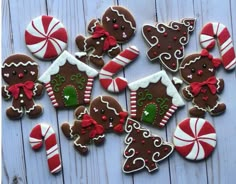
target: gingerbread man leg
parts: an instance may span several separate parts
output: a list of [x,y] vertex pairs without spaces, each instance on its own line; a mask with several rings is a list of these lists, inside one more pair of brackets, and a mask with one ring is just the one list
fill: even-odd
[[76,150],[77,150],[82,154],[86,154],[88,153],[88,149],[86,145],[87,144],[89,144],[90,140],[91,139],[87,136],[78,136],[76,140],[74,142],[74,146]]
[[206,108],[205,105],[202,104],[201,101],[199,102],[194,101],[194,104],[193,109],[192,107],[189,111],[190,116],[195,117],[204,117],[206,112]]
[[11,119],[18,119],[22,117],[23,113],[23,108],[21,106],[19,101],[15,100],[13,100],[12,106],[9,107],[6,111],[6,115]]
[[226,105],[223,103],[215,102],[215,103],[209,106],[209,113],[212,115],[218,115],[222,113],[226,110]]
[[101,135],[96,136],[98,137],[93,138],[93,140],[96,146],[103,144],[105,140],[105,135],[103,134]]
[[86,44],[86,38],[84,36],[80,35],[76,37],[76,44],[79,49],[79,50],[84,51],[88,50],[87,49]]
[[41,106],[37,104],[36,103],[35,105],[33,100],[29,100],[28,102],[25,102],[25,106],[26,112],[29,116],[30,118],[34,118],[40,115],[42,112],[43,111]]

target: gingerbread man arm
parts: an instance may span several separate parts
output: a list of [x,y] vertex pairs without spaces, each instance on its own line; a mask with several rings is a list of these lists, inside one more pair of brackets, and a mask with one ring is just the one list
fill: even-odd
[[98,25],[101,26],[100,19],[92,19],[88,25],[88,27],[87,28],[89,33],[91,34],[95,31],[95,27]]
[[5,85],[3,86],[2,87],[2,97],[7,100],[11,98],[11,95],[9,91],[8,92],[8,87],[10,87]]
[[34,96],[38,97],[42,95],[44,87],[43,85],[39,83],[35,83],[33,91],[33,96]]
[[80,125],[79,125],[80,123],[81,122],[76,120],[72,126],[68,123],[66,123],[62,124],[61,129],[63,133],[66,137],[71,139],[79,135],[80,127],[79,129]]
[[190,90],[190,86],[188,86],[182,89],[182,95],[183,95],[185,99],[190,100],[194,97]]
[[112,58],[117,56],[121,51],[120,47],[118,44],[112,47],[107,51],[109,56]]
[[224,80],[222,79],[217,79],[217,85],[216,83],[217,91],[218,93],[222,92],[222,91],[224,88]]

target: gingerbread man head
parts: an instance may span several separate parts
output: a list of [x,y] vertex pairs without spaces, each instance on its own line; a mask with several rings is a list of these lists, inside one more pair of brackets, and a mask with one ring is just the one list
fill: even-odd
[[[109,132],[113,131],[117,133],[122,133],[123,131],[123,126],[125,122],[128,115],[128,113],[124,111],[123,110],[118,102],[113,98],[109,96],[99,96],[92,101],[90,105],[90,115],[92,118],[94,120],[99,124],[103,126],[105,130],[105,132]],[[75,112],[75,116],[79,119],[83,119],[82,115],[88,113],[89,112],[85,111],[83,106],[79,106]]]
[[10,85],[21,83],[25,83],[26,81],[30,81],[34,82],[37,80],[38,74],[38,64],[29,57],[25,55],[21,54],[16,54],[7,58],[4,62],[2,68],[2,76],[5,82]]
[[106,31],[110,33],[110,35],[114,36],[116,38],[117,42],[122,43],[127,41],[132,37],[134,33],[136,28],[136,24],[134,19],[130,12],[124,8],[119,6],[111,6],[113,7],[109,7],[105,12],[102,18],[102,25]]
[[205,81],[209,78],[215,76],[215,70],[221,63],[220,59],[214,58],[213,57],[211,54],[209,54],[207,50],[203,49],[201,53],[199,54],[193,54],[185,58],[181,64],[180,69],[180,73],[184,81],[188,84],[192,83],[193,82],[201,82]]

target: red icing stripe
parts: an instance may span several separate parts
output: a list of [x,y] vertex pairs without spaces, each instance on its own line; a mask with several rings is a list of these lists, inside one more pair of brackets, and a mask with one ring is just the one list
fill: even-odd
[[45,37],[38,37],[31,34],[27,31],[25,31],[25,41],[27,45],[39,44],[37,43],[44,41],[45,41]]
[[224,28],[220,34],[218,36],[218,40],[220,45],[221,45],[230,38],[230,34],[227,28]]
[[179,124],[179,128],[186,133],[192,137],[196,137],[194,136],[194,132],[192,132],[192,130],[190,126],[189,119],[187,119],[182,122],[184,123]]
[[44,30],[45,34],[47,34],[48,28],[53,18],[54,17],[48,16],[42,16],[42,23]]

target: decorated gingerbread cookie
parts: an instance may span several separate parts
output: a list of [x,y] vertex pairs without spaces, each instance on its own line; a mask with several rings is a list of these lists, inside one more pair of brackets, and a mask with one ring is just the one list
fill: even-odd
[[[83,154],[87,154],[88,153],[88,149],[87,145],[91,143],[92,141],[96,144],[94,145],[99,145],[103,143],[105,139],[104,129],[103,126],[99,125],[90,115],[88,115],[87,109],[80,107],[79,112],[80,110],[80,117],[75,117],[79,119],[80,120],[75,120],[73,126],[68,123],[63,123],[61,127],[61,129],[63,133],[66,137],[70,139],[74,139],[74,145],[75,149],[79,151],[79,153]],[[78,110],[78,108],[75,112],[75,114]]]
[[[92,51],[88,55],[88,60],[98,67],[102,67],[104,65],[103,56],[106,52],[112,58],[116,56],[116,55],[120,53],[120,48],[118,43],[124,43],[130,40],[134,33],[136,28],[136,24],[134,18],[128,10],[123,7],[119,6],[112,6],[107,9],[101,19],[96,20],[96,19],[91,20],[88,26],[88,32],[93,35],[87,38],[79,34],[76,39],[76,43],[80,51],[87,52]],[[85,55],[80,55],[83,57]]]
[[89,103],[93,85],[94,78],[98,75],[98,72],[87,65],[83,63],[77,59],[72,55],[65,50],[53,63],[43,74],[39,79],[45,86],[48,94],[51,100],[54,107],[57,108],[68,108]]
[[40,16],[32,20],[27,27],[25,31],[25,39],[26,45],[32,54],[40,59],[45,60],[53,59],[59,56],[66,47],[68,38],[67,39],[67,34],[66,30],[61,22],[55,18],[51,16],[49,16],[43,15],[45,16]]
[[49,169],[52,174],[58,173],[61,169],[61,161],[60,156],[59,147],[57,143],[55,131],[53,129],[50,125],[44,123],[40,123],[33,127],[30,134],[29,141],[32,148],[32,149],[37,150],[41,148],[43,144],[43,138],[45,142],[46,152],[48,164]]
[[143,36],[151,48],[147,51],[147,55],[150,61],[155,61],[158,59],[168,70],[174,72],[178,71],[179,67],[179,61],[183,60],[184,54],[184,46],[188,45],[190,35],[194,30],[195,26],[195,22],[196,20],[192,18],[186,18],[179,22],[171,21],[168,26],[162,23],[158,23],[154,26],[150,25],[144,25],[142,29]]
[[160,137],[156,135],[151,134],[149,130],[141,127],[139,122],[136,121],[132,119],[128,118],[126,123],[125,130],[127,133],[127,135],[125,139],[125,144],[128,144],[127,145],[124,151],[125,161],[123,165],[123,172],[128,173],[130,173],[138,171],[144,168],[145,168],[150,172],[154,171],[154,170],[158,169],[158,167],[157,163],[163,160],[169,156],[173,151],[174,150],[174,146],[170,143],[166,142]]
[[219,22],[210,22],[203,26],[203,27],[200,34],[200,43],[202,47],[209,50],[215,47],[216,43],[216,38],[218,43],[220,53],[222,57],[222,63],[225,69],[228,70],[234,69],[236,66],[236,56],[231,35],[227,27],[223,24]]
[[[97,98],[93,99],[90,105],[89,113],[92,118],[100,125],[102,125],[106,133],[107,132],[111,132],[122,133],[123,131],[123,126],[125,122],[128,115],[128,113],[124,111],[118,102],[113,97],[109,96],[98,96]],[[84,113],[84,108],[82,105],[75,110],[75,114],[78,119],[80,119]]]
[[[169,78],[164,70],[136,81],[129,84],[130,91],[130,99],[131,117],[137,120],[154,126],[159,128],[163,128],[171,117],[179,107],[184,105],[184,102],[178,92],[175,86]],[[175,78],[174,81],[177,83],[181,83],[181,80]]]
[[219,93],[223,90],[224,86],[224,79],[219,79],[215,77],[215,71],[217,67],[221,64],[221,60],[216,58],[209,54],[207,50],[203,49],[201,53],[193,54],[186,57],[181,64],[180,69],[180,74],[185,82],[189,85],[182,89],[182,93],[184,97],[188,100],[192,100],[194,107],[189,110],[189,114],[194,117],[204,117],[206,111],[213,115],[217,115],[223,113],[226,109],[226,104],[218,102],[218,97],[217,93]]
[[187,118],[179,123],[174,133],[173,140],[173,142],[175,146],[175,150],[180,154],[187,159],[192,160],[201,160],[206,158],[211,154],[214,149],[216,145],[216,134],[215,129],[212,124],[211,124],[207,121],[205,119],[197,118]]
[[13,98],[12,102],[12,106],[9,107],[6,111],[7,116],[11,119],[16,119],[21,118],[24,113],[24,111],[28,114],[30,118],[35,118],[42,113],[42,107],[39,105],[34,103],[34,97],[38,97],[41,96],[43,90],[43,86],[36,82],[38,77],[38,64],[31,58],[26,55],[20,54],[16,54],[8,57],[4,62],[2,66],[2,74],[3,80],[9,85],[2,85],[2,95],[4,99],[8,99]]

